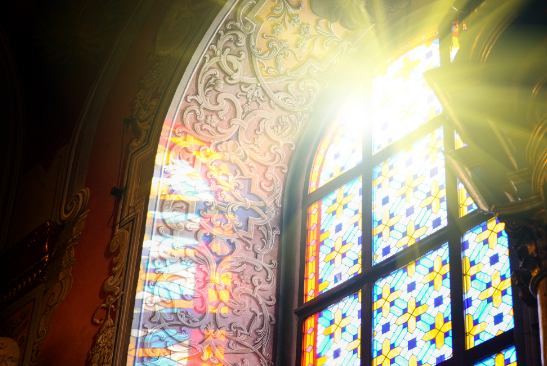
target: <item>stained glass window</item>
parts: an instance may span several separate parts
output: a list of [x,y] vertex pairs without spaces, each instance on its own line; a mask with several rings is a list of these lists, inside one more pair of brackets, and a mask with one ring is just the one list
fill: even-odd
[[357,292],[330,306],[326,309],[308,318],[304,322],[302,356],[302,365],[355,366],[360,366],[361,320],[361,292]]
[[373,293],[373,365],[435,365],[451,357],[452,353],[452,326],[450,296],[450,272],[448,243],[434,251],[381,279],[375,283]]
[[[359,130],[348,127],[355,119],[337,117],[320,141],[311,169],[310,180],[303,199],[306,221],[301,228],[306,234],[300,305],[294,312],[303,324],[301,366],[339,365],[406,366],[430,366],[457,361],[456,356],[464,355],[460,360],[483,360],[476,365],[516,365],[515,346],[495,355],[496,337],[514,328],[508,242],[503,224],[492,218],[479,225],[480,215],[475,214],[462,218],[479,209],[463,184],[445,165],[445,148],[460,149],[466,146],[448,118],[433,118],[443,112],[439,102],[422,77],[425,71],[440,64],[440,53],[444,52],[443,60],[452,59],[458,50],[458,23],[454,23],[452,49],[450,36],[439,41],[436,27],[420,33],[395,50],[385,64],[379,66],[372,81],[372,122],[359,125]],[[373,147],[368,156],[362,152],[365,146]],[[360,343],[366,344],[365,352],[360,352]],[[447,215],[457,208],[460,215]],[[319,188],[327,182],[331,182],[328,187]],[[446,42],[440,49],[439,42]]]
[[377,263],[389,257],[447,225],[446,191],[443,136],[443,130],[440,128],[432,133],[375,167],[373,173],[373,195],[372,199],[373,219],[373,262]]
[[440,66],[439,42],[437,28],[434,27],[411,39],[395,51],[383,66],[378,71],[379,75],[372,80],[372,99],[373,113],[372,136],[373,153],[377,152],[406,135],[437,115],[441,113],[442,107],[432,90],[428,87],[423,75],[425,71]]
[[360,176],[326,196],[321,200],[311,205],[308,209],[306,268],[305,273],[305,302],[353,277],[361,271],[361,247],[362,237],[361,233],[362,181]]
[[517,357],[516,348],[513,346],[509,348],[487,358],[482,360],[473,366],[517,366]]
[[509,260],[508,237],[504,230],[504,224],[499,222],[496,218],[492,218],[482,224],[471,229],[464,235],[462,244],[463,254],[462,260],[464,277],[463,281],[466,339],[466,348],[469,349],[513,328],[514,324],[511,279],[511,272]]
[[315,155],[310,175],[309,192],[312,192],[326,183],[337,177],[346,171],[358,165],[362,160],[362,131],[364,124],[364,113],[360,107],[351,104],[357,104],[357,102],[349,101],[344,112],[339,113],[335,121],[329,128],[323,137],[319,145]]

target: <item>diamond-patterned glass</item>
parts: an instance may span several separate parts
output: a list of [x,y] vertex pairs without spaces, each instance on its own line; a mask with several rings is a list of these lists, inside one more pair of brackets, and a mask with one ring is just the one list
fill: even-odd
[[361,292],[349,296],[327,308],[327,309],[308,318],[304,321],[303,332],[302,366],[318,366],[322,365],[335,366],[360,366],[360,361]]
[[510,263],[509,259],[508,238],[504,228],[504,224],[493,218],[470,230],[464,235],[462,244],[463,254],[463,273],[465,322],[466,336],[466,348],[469,349],[486,341],[514,327]]
[[517,359],[516,348],[513,346],[501,352],[482,360],[473,366],[517,366]]
[[304,299],[307,301],[357,275],[361,270],[361,249],[362,237],[361,233],[362,187],[361,176],[351,181],[312,205],[308,209],[306,262],[304,288]]
[[420,240],[447,225],[446,186],[444,149],[442,127],[418,141],[405,150],[401,151],[373,169],[373,190],[372,194],[373,206],[373,263],[378,263]]
[[386,365],[434,365],[452,357],[452,332],[450,286],[449,248],[447,243],[438,249],[379,280],[374,284],[373,298],[373,366]]

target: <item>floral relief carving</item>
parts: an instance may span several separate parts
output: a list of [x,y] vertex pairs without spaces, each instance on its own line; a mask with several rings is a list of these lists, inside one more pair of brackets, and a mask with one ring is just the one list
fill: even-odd
[[[165,121],[157,158],[158,169],[153,183],[147,230],[143,249],[129,354],[129,365],[159,365],[174,361],[178,364],[271,365],[275,318],[278,239],[284,180],[295,143],[319,94],[355,48],[354,44],[365,31],[353,32],[314,16],[306,2],[282,0],[245,0],[240,2],[228,16],[211,42],[190,83],[175,121]],[[145,139],[147,126],[135,146]],[[299,41],[306,43],[298,49]]]

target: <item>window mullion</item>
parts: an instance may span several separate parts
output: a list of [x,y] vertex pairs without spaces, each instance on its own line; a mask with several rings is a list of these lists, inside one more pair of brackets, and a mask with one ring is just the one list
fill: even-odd
[[[362,180],[363,184],[362,189],[362,234],[362,270],[365,271],[371,267],[372,263],[372,180],[373,176],[372,141],[372,124],[374,124],[372,110],[372,74],[368,74],[366,86],[367,90],[364,101],[369,120],[365,122],[368,128],[363,128],[362,148],[363,160],[361,167]],[[367,297],[366,301],[370,301]]]
[[303,351],[302,347],[303,343],[303,330],[305,318],[298,318],[297,323],[297,353],[295,359],[295,366],[300,366],[302,363],[302,357]]
[[[515,335],[520,334],[525,334],[523,307],[523,303],[519,295],[520,291],[512,277],[512,283],[511,281],[513,303],[514,325],[513,331]],[[518,366],[527,366],[528,362],[527,351],[534,349],[534,345],[526,345],[526,337],[519,337],[515,336],[514,343],[517,354]],[[510,265],[513,273],[519,269],[519,261],[515,249],[511,246],[509,246],[509,255]]]
[[390,158],[390,157],[407,148],[420,139],[434,131],[444,124],[446,117],[441,113],[417,128],[417,129],[409,133],[404,137],[394,142],[388,146],[377,152],[372,157],[372,166],[374,166]]
[[463,300],[463,280],[462,265],[461,234],[453,236],[449,242],[450,277],[451,304],[452,320],[452,332],[453,342],[452,346],[453,352],[453,357],[458,365],[463,363],[463,354],[465,351],[465,334]]
[[372,344],[373,340],[372,329],[372,291],[373,283],[367,283],[361,290],[361,335],[360,333],[361,341],[361,366],[368,366],[372,365]]
[[[372,124],[374,123],[372,109],[372,73],[366,78],[365,109],[368,113],[367,128],[363,128],[363,147],[362,180],[363,184],[362,191],[362,261],[362,272],[369,270],[372,265],[372,178]],[[360,334],[361,340],[361,366],[370,366],[372,363],[372,344],[373,340],[372,333],[372,283],[366,283],[361,290],[361,330]]]

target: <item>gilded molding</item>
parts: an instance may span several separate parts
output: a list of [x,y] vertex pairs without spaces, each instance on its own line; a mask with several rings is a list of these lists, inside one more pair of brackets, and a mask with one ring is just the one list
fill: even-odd
[[52,261],[59,233],[59,227],[51,221],[48,221],[29,234],[16,245],[4,253],[2,263],[0,263],[0,276],[3,280],[3,284],[0,287],[0,307],[3,307],[29,292],[47,280],[46,272]]
[[[83,230],[88,211],[80,212],[76,219],[71,221],[65,225],[62,231],[59,235],[60,239],[52,259],[52,263],[47,267],[47,277],[46,288],[42,300],[42,304],[38,316],[38,324],[36,332],[33,336],[33,341],[30,365],[35,365],[38,361],[42,344],[50,332],[52,319],[57,308],[63,300],[67,297],[72,285],[72,276],[71,271],[74,260],[74,250],[76,245]],[[80,206],[80,211],[84,208]]]
[[13,339],[5,337],[0,337],[0,366],[18,366],[20,358],[20,350],[17,342]]
[[[115,235],[110,243],[109,247],[110,253],[118,253],[113,259],[112,275],[103,283],[103,289],[108,295],[104,302],[96,309],[92,319],[94,324],[101,326],[98,332],[95,336],[93,345],[88,355],[88,361],[91,366],[106,366],[111,364],[114,346],[114,337],[116,329],[116,315],[122,293],[122,289],[125,270],[127,263],[127,255],[129,240],[129,233],[125,230],[120,230]],[[98,319],[97,315],[102,310],[106,311],[103,319]]]

